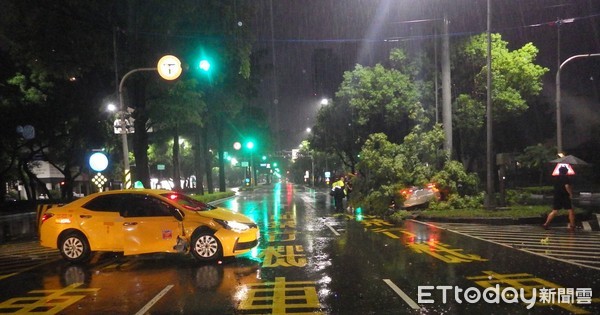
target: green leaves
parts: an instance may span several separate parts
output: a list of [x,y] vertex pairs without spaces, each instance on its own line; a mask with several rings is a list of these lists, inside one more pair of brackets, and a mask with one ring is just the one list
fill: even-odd
[[[46,98],[46,94],[41,90],[37,87],[32,85],[29,81],[27,77],[21,73],[16,73],[14,77],[8,80],[7,83],[18,87],[23,97],[23,101],[27,103],[31,103],[38,104],[43,102]],[[48,86],[51,86],[51,83],[44,83],[42,80],[41,84]]]
[[371,126],[375,123],[382,123],[386,126],[391,126],[396,124],[414,110],[414,106],[418,101],[416,89],[409,76],[395,69],[386,69],[380,63],[373,67],[364,67],[358,64],[353,71],[344,73],[344,80],[336,96],[354,112],[358,124],[362,126]]
[[[359,203],[364,203],[374,205],[382,202],[386,203],[393,198],[400,203],[400,189],[415,185],[420,186],[430,182],[436,171],[437,165],[441,165],[446,158],[441,149],[443,138],[443,131],[439,125],[426,132],[421,125],[415,127],[411,133],[406,136],[401,144],[397,144],[390,142],[385,134],[379,133],[370,135],[360,153],[361,159],[357,166],[360,175],[355,181],[356,186],[353,192],[353,198],[357,199]],[[381,211],[388,208],[386,206],[377,210]]]
[[[542,86],[541,77],[549,70],[534,63],[538,50],[533,44],[529,43],[518,49],[512,51],[508,49],[508,42],[503,41],[500,34],[492,34],[492,69],[493,85],[492,98],[495,121],[501,121],[512,118],[528,110],[527,99],[540,93]],[[457,107],[465,105],[485,107],[485,102],[487,93],[486,86],[487,69],[486,65],[487,51],[487,39],[484,33],[470,38],[461,48],[458,58],[468,62],[470,67],[455,67],[453,76],[466,79],[459,82],[462,91],[467,91],[474,102],[464,102],[459,99],[456,103]],[[467,73],[473,71],[473,78]]]

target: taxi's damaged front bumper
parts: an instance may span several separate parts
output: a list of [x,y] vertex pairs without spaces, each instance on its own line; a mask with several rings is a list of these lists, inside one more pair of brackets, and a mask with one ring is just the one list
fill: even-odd
[[189,247],[189,242],[185,239],[184,239],[179,236],[177,238],[177,242],[175,246],[173,246],[173,248],[176,252],[181,253],[186,253],[189,251],[190,245]]

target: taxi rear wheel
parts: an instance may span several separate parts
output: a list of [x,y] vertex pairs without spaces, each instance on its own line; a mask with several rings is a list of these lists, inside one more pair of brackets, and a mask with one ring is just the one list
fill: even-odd
[[64,259],[72,263],[78,263],[85,262],[89,260],[91,256],[91,252],[89,244],[86,238],[81,233],[77,232],[70,232],[60,238],[59,245],[59,249],[61,254]]
[[192,253],[195,258],[202,261],[209,261],[214,260],[220,258],[222,254],[222,250],[221,245],[218,239],[212,234],[208,232],[201,232],[193,238],[192,245]]

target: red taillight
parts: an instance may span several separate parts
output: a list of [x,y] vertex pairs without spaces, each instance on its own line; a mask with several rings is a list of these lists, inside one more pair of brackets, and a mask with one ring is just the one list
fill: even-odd
[[399,192],[406,198],[412,194],[412,190],[410,189],[404,189]]
[[167,197],[172,200],[176,200],[178,197],[178,195],[176,194],[171,194]]
[[44,222],[54,216],[54,214],[52,213],[46,213],[42,215],[41,219],[40,224],[44,223]]

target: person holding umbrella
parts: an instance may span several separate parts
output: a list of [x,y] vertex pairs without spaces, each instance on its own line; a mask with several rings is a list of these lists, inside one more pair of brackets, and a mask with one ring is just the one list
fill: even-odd
[[567,209],[569,212],[568,216],[569,218],[569,230],[572,231],[575,229],[575,218],[574,211],[572,205],[572,199],[573,191],[571,182],[567,174],[568,172],[568,168],[564,166],[559,168],[559,175],[554,184],[553,199],[553,206],[552,210],[548,215],[546,221],[543,225],[544,229],[549,229],[549,225],[560,209]]

